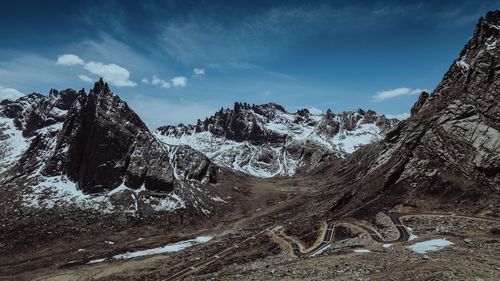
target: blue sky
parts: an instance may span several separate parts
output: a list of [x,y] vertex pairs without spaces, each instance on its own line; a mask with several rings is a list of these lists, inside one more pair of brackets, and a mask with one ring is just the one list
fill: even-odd
[[407,113],[421,89],[433,90],[472,33],[478,18],[490,10],[500,7],[500,1],[240,1],[18,1],[3,2],[0,14],[0,97],[13,97],[22,93],[39,92],[45,94],[52,88],[89,88],[100,75],[110,82],[112,90],[123,98],[153,128],[160,125],[194,121],[209,115],[222,106],[230,108],[235,101],[254,103],[276,102],[293,111],[306,106],[326,111],[330,107],[335,113],[359,107],[393,115]]

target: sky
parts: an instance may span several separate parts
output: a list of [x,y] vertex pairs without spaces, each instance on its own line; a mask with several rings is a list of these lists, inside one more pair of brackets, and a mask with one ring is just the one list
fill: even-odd
[[421,90],[432,91],[470,37],[479,18],[488,11],[500,8],[500,0],[442,1],[219,1],[188,0],[170,1],[16,1],[3,2],[0,11],[0,98],[14,98],[34,92],[48,94],[50,89],[84,88],[88,91],[100,76],[108,82],[113,92],[123,98],[152,129],[165,124],[190,123],[211,115],[221,107],[231,107],[235,101],[257,104],[276,102],[291,111],[309,107],[315,112],[330,110],[337,112],[358,108],[369,109],[391,116],[406,116]]

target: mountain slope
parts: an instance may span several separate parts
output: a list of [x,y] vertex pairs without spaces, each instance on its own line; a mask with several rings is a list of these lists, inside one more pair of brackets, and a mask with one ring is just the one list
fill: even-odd
[[[107,84],[100,80],[88,94],[82,90],[78,92],[70,89],[59,92],[53,89],[48,96],[33,94],[21,98],[16,101],[4,100],[0,106],[0,144],[3,153],[0,163],[1,185],[18,186],[24,187],[23,194],[24,204],[33,207],[50,207],[55,205],[76,203],[81,207],[101,208],[106,211],[113,211],[117,204],[111,203],[112,198],[123,192],[130,193],[133,200],[131,205],[128,199],[124,204],[126,208],[137,212],[140,205],[159,210],[168,210],[198,205],[200,212],[209,209],[212,201],[209,193],[201,191],[198,187],[217,182],[217,168],[210,160],[200,153],[187,147],[167,146],[157,140],[137,115],[117,96],[110,91]],[[167,197],[157,197],[146,195],[153,192],[165,192]]]
[[348,216],[367,217],[381,211],[396,207],[449,210],[465,213],[499,216],[500,190],[500,50],[494,46],[500,38],[500,10],[489,13],[479,21],[473,35],[431,95],[422,93],[412,109],[412,116],[401,122],[387,133],[384,141],[365,147],[346,158],[340,171],[330,168],[325,168],[317,173],[333,179],[322,198],[330,197],[329,203],[320,204],[320,199],[316,200],[317,208],[327,216]]
[[370,110],[366,112],[360,109],[353,111],[335,114],[328,110],[326,114],[318,115],[311,114],[307,109],[302,109],[294,113],[287,112],[282,106],[272,103],[260,105],[251,105],[244,103],[235,103],[233,110],[222,108],[212,116],[207,118],[203,121],[199,120],[196,125],[190,125],[166,126],[158,128],[155,133],[160,140],[167,144],[177,145],[184,144],[202,152],[219,165],[238,171],[261,177],[286,176],[292,175],[299,171],[305,172],[316,167],[326,159],[331,158],[338,159],[352,152],[362,145],[381,139],[386,131],[396,123],[397,119],[388,119],[384,116],[378,116],[375,112]]

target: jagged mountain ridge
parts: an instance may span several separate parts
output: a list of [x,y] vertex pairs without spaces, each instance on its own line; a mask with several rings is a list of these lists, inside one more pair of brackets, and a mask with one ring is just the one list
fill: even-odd
[[195,125],[164,126],[157,129],[156,133],[159,139],[167,144],[174,145],[184,144],[192,147],[202,152],[219,165],[259,177],[288,176],[292,175],[299,171],[305,171],[313,169],[329,158],[341,158],[357,149],[359,146],[382,139],[383,135],[399,120],[379,116],[372,110],[365,111],[360,109],[334,114],[330,109],[324,114],[315,115],[310,113],[308,109],[301,109],[294,113],[287,112],[281,105],[272,103],[257,105],[250,105],[246,103],[235,103],[233,109],[222,108],[212,116],[208,117],[203,121],[199,120]]
[[[14,185],[24,187],[24,199],[28,205],[46,207],[78,199],[85,205],[90,202],[94,206],[104,202],[105,208],[109,208],[108,197],[123,191],[134,194],[135,206],[137,212],[138,200],[151,202],[159,210],[174,209],[195,203],[202,210],[210,209],[206,203],[210,201],[210,192],[201,192],[200,186],[216,182],[218,168],[202,154],[185,146],[167,146],[157,140],[138,116],[116,95],[111,92],[107,84],[100,79],[87,95],[84,90],[77,92],[71,89],[61,91],[53,90],[46,96],[35,93],[23,97],[15,101],[5,100],[0,104],[0,144],[2,155],[0,162],[1,186]],[[165,200],[141,195],[150,192],[163,192],[169,194]],[[103,197],[89,196],[85,194],[99,194]]]

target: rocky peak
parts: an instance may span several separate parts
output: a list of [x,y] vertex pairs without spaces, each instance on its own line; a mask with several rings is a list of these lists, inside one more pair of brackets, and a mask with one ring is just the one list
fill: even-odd
[[333,116],[335,116],[331,110],[332,109],[327,109],[325,116],[325,118],[330,119],[335,117]]
[[[65,174],[72,180],[78,183],[79,188],[86,193],[92,193],[114,189],[124,181],[127,174],[130,187],[137,188],[144,183],[148,189],[165,190],[173,190],[173,173],[168,161],[168,155],[149,133],[146,126],[138,116],[117,96],[113,94],[102,80],[97,81],[90,93],[80,96],[73,104],[69,110],[58,138],[55,150],[58,152],[47,161],[44,171],[45,175]],[[153,175],[148,175],[152,169],[164,172]],[[139,157],[135,154],[141,153]],[[137,168],[142,165],[142,169]]]
[[[127,104],[109,90],[109,86],[100,79],[88,95],[83,90],[79,92],[69,89],[63,91],[51,90],[49,96],[37,95],[20,99],[19,103],[27,107],[22,101],[36,99],[36,103],[30,103],[30,113],[20,115],[28,117],[22,128],[28,128],[32,133],[37,128],[45,128],[53,124],[58,126],[37,135],[24,155],[23,166],[17,169],[32,169],[41,163],[41,174],[46,177],[65,176],[74,183],[85,193],[98,193],[111,190],[123,184],[128,187],[136,189],[142,186],[148,190],[173,191],[175,179],[169,148],[157,140],[138,116]],[[210,161],[187,149],[183,149],[183,155],[193,155],[188,161],[177,165],[186,177],[180,176],[179,181],[191,178],[197,180],[210,173],[208,180],[215,181],[215,171]],[[74,100],[67,111],[58,110],[63,113],[58,120],[44,110],[49,104],[53,109],[57,105],[64,109],[73,98]],[[32,116],[37,113],[38,119]],[[0,110],[5,111],[5,105]],[[15,173],[21,174],[22,170]]]
[[22,97],[14,101],[5,101],[1,104],[0,111],[0,116],[2,116],[13,119],[15,126],[19,129],[23,131],[23,136],[28,137],[33,136],[40,129],[54,124],[61,121],[65,118],[66,111],[72,103],[76,100],[78,95],[74,90],[69,89],[59,92],[52,89],[48,96],[37,93],[33,93]]
[[106,81],[105,83],[101,77],[97,82],[94,83],[94,87],[90,90],[90,93],[97,94],[104,93],[108,93],[112,92],[110,90],[107,82]]
[[310,114],[309,110],[305,108],[303,109],[299,109],[296,114],[302,117],[308,117]]
[[417,100],[414,104],[411,109],[411,115],[413,115],[418,112],[428,99],[429,98],[429,94],[427,92],[423,91],[419,96]]
[[73,103],[77,98],[80,94],[81,95],[85,94],[85,90],[83,89],[78,92],[72,89],[68,89],[61,91],[59,91],[55,89],[51,89],[49,93],[49,98],[53,100],[54,102],[54,106],[62,110],[68,110]]

